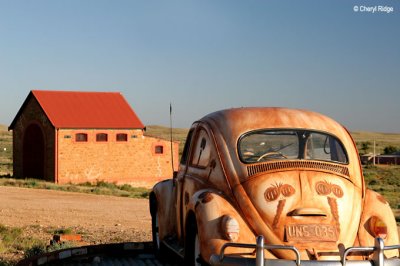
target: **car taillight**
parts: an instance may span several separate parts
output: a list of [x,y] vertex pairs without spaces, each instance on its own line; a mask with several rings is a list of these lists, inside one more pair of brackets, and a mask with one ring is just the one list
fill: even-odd
[[387,225],[379,218],[375,216],[373,216],[370,218],[369,225],[370,229],[373,236],[375,237],[379,237],[383,239],[386,239],[387,235]]
[[238,221],[234,218],[228,215],[226,215],[222,217],[221,226],[221,230],[225,238],[230,241],[237,241],[239,237],[239,231],[240,233],[239,225]]

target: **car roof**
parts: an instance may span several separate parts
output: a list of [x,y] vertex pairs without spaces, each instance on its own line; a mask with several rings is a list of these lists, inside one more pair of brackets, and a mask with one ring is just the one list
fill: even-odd
[[224,135],[236,138],[244,133],[252,130],[274,128],[291,128],[308,129],[328,132],[339,137],[344,134],[348,135],[346,130],[339,123],[328,117],[318,113],[305,110],[276,107],[245,107],[241,108],[235,108],[223,110],[211,113],[199,120],[209,124],[213,129],[217,129]]

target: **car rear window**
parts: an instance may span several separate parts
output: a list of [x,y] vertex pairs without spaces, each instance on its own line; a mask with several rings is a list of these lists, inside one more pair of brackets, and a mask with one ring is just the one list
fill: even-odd
[[294,159],[317,160],[339,163],[348,163],[346,152],[340,141],[335,137],[326,133],[306,130],[261,130],[244,134],[239,140],[238,147],[240,158],[244,163],[254,163],[273,160],[290,160]]

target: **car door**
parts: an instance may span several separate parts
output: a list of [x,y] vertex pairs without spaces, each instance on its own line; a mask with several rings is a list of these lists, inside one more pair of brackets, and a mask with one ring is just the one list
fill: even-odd
[[188,133],[183,151],[178,171],[174,179],[174,190],[176,202],[175,203],[176,216],[177,226],[177,235],[178,239],[182,239],[182,234],[184,227],[184,223],[182,223],[184,214],[182,207],[182,203],[184,199],[183,196],[183,190],[185,177],[187,170],[188,159],[190,154],[191,144],[193,140],[193,137],[196,127],[194,123]]
[[186,216],[190,208],[189,202],[193,195],[199,190],[210,186],[208,180],[210,173],[211,151],[212,143],[206,129],[199,125],[194,132],[191,142],[190,154],[189,154],[184,175],[179,181],[181,187],[180,188],[181,228],[186,224]]

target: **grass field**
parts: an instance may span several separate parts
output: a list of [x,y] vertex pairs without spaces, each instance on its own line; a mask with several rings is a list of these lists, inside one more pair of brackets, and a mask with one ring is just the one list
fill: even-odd
[[123,197],[136,198],[148,198],[149,193],[151,189],[143,188],[137,188],[126,184],[122,185],[117,185],[113,183],[109,183],[102,181],[98,181],[95,183],[69,184],[65,184],[61,185],[36,179],[19,179],[4,177],[0,178],[0,186],[8,186],[29,188],[53,190],[84,193],[102,195],[106,195]]
[[400,166],[387,166],[383,165],[377,166],[370,165],[364,167],[363,171],[367,187],[383,195],[389,203],[393,210],[396,210],[396,218],[400,223],[400,216],[398,216],[400,213],[400,200],[399,196],[400,186]]
[[361,153],[361,144],[364,142],[369,142],[369,148],[366,152],[366,153],[370,152],[371,154],[373,151],[374,142],[375,140],[375,144],[376,154],[382,154],[385,147],[389,146],[393,146],[400,150],[400,134],[390,133],[385,133],[363,132],[351,132],[352,137],[356,141],[357,147]]

